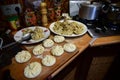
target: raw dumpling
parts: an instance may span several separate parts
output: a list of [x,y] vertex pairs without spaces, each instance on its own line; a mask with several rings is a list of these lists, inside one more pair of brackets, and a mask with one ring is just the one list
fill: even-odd
[[56,56],[59,56],[63,54],[64,52],[64,50],[62,46],[58,45],[54,46],[53,46],[51,50],[51,53]]
[[31,54],[27,51],[25,50],[21,50],[23,51],[19,52],[15,55],[15,59],[18,63],[22,63],[26,62],[31,58]]
[[40,74],[42,70],[42,67],[40,63],[36,62],[33,62],[29,64],[25,67],[24,72],[25,77],[30,78],[34,78]]
[[42,60],[42,64],[46,66],[51,66],[55,64],[56,60],[56,58],[54,56],[50,55],[46,55]]
[[72,43],[65,43],[63,47],[66,52],[74,52],[76,49],[76,45]]
[[39,55],[43,53],[45,49],[44,48],[42,45],[36,45],[38,46],[34,47],[33,52],[34,55]]
[[56,43],[60,43],[64,41],[66,39],[62,36],[56,35],[55,37],[54,35],[54,40]]
[[52,47],[54,45],[54,41],[50,39],[47,39],[43,41],[43,46],[46,47]]

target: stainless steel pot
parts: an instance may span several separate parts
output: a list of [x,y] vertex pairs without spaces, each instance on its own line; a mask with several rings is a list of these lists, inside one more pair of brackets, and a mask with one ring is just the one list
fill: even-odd
[[102,5],[102,4],[98,2],[94,2],[92,3],[81,3],[81,5],[79,11],[79,17],[83,19],[92,20],[93,20],[97,19],[101,9]]

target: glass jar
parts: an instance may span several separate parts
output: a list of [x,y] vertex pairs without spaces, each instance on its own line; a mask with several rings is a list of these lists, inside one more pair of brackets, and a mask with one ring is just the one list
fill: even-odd
[[21,27],[20,24],[18,16],[12,16],[7,19],[10,25],[10,28],[13,30],[17,30]]
[[25,14],[25,22],[26,26],[33,26],[37,25],[37,21],[36,17],[35,12],[29,9],[26,9]]
[[55,19],[58,20],[60,19],[62,14],[61,9],[61,4],[60,3],[56,3],[55,6],[54,11],[55,9]]
[[48,18],[49,22],[51,22],[55,20],[54,17],[55,19],[55,15],[54,8],[48,8]]

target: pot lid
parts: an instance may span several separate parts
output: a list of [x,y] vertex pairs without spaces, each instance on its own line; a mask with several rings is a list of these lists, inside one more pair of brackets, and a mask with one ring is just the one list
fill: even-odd
[[89,3],[83,2],[85,3],[81,3],[81,6],[92,7],[101,7],[102,5],[102,4],[98,2]]

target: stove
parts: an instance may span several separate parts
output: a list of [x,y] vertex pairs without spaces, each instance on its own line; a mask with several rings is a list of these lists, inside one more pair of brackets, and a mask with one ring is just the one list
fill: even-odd
[[120,35],[120,25],[119,27],[120,24],[116,24],[116,22],[111,22],[105,19],[106,18],[102,18],[95,20],[87,20],[83,19],[85,20],[79,18],[79,16],[74,16],[73,19],[74,20],[84,23],[88,28],[88,32],[91,37],[104,37],[109,36]]

